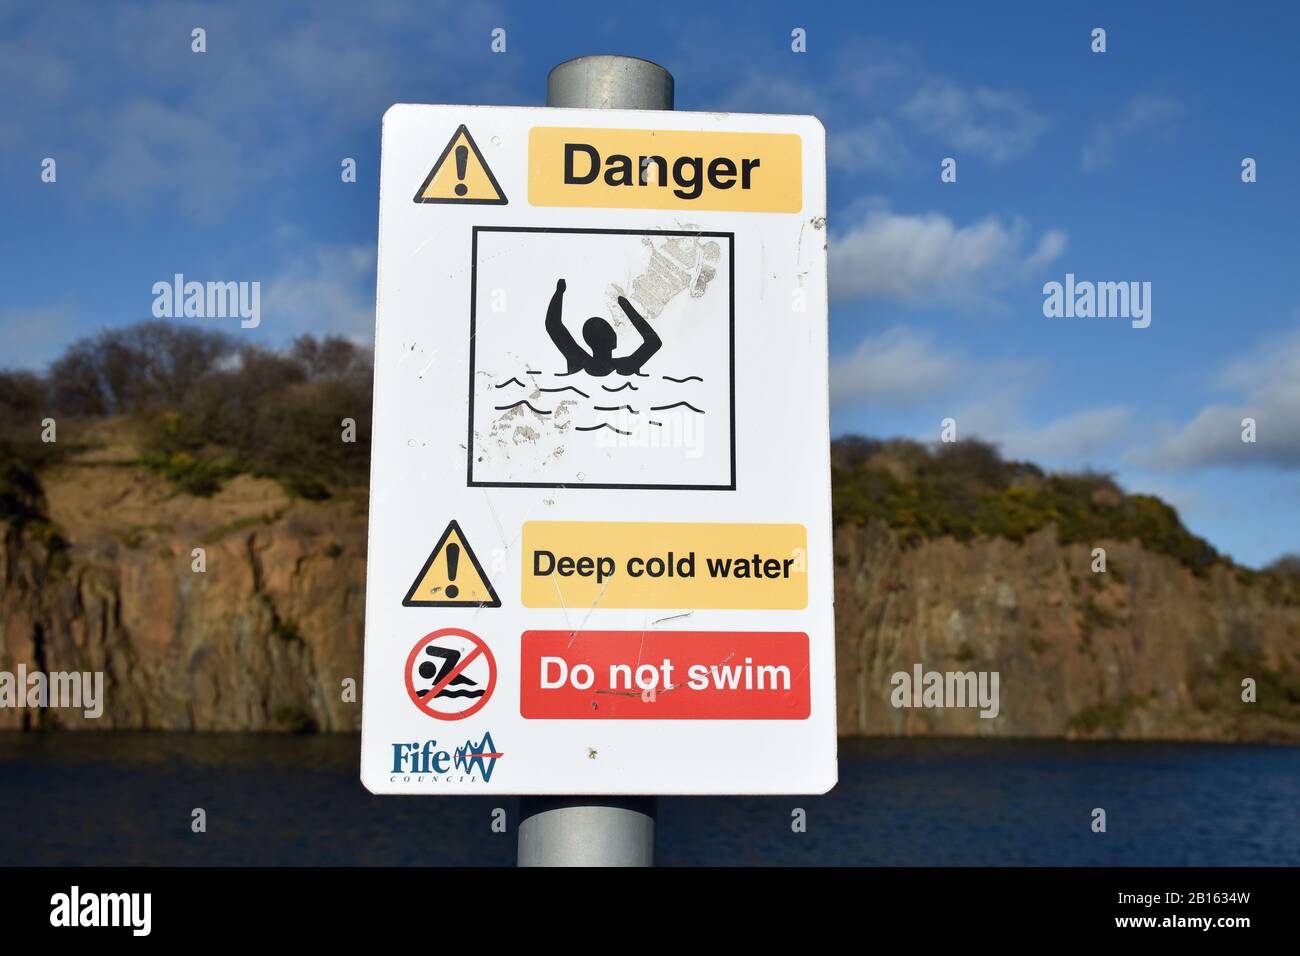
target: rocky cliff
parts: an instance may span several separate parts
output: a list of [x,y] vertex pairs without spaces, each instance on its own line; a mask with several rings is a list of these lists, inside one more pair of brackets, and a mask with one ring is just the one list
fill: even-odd
[[[844,734],[926,734],[1300,741],[1300,607],[1277,600],[1221,566],[1199,575],[1175,559],[1120,540],[1062,545],[1050,526],[1019,541],[985,536],[963,543],[944,537],[907,544],[881,520],[837,529],[836,568],[839,725]],[[0,670],[105,671],[105,715],[96,721],[69,710],[0,709],[0,727],[147,728],[182,730],[355,730],[360,708],[341,693],[345,679],[361,680],[367,506],[363,490],[316,503],[288,497],[276,482],[240,475],[211,497],[186,496],[153,472],[109,455],[87,455],[42,474],[44,520],[4,523],[0,563]],[[890,705],[890,676],[920,663],[925,670],[999,672],[1000,715],[983,720],[972,710],[898,709]],[[1093,573],[1091,545],[1107,548],[1107,573]],[[1242,679],[1257,681],[1258,701],[1241,701]],[[196,571],[196,549],[203,549],[204,570]]]
[[[1201,577],[1168,556],[1152,554],[1131,542],[1108,541],[1061,546],[1052,527],[1028,536],[1023,543],[985,538],[961,545],[948,537],[902,548],[895,533],[878,523],[837,530],[836,609],[839,725],[842,733],[1100,737],[1223,740],[1300,740],[1300,607],[1274,601],[1227,569],[1215,567]],[[973,710],[896,708],[890,704],[891,675],[920,663],[926,671],[999,671],[1000,715],[984,720]],[[1106,573],[1093,573],[1093,546],[1106,549]],[[1242,702],[1243,679],[1255,680],[1257,701]]]
[[[364,494],[317,504],[290,500],[277,483],[240,476],[210,499],[175,494],[165,481],[142,469],[98,462],[62,466],[43,476],[49,522],[7,527],[0,562],[0,670],[14,671],[19,661],[41,671],[105,671],[106,697],[104,716],[91,721],[75,710],[0,709],[0,729],[43,724],[94,729],[145,728],[185,730],[353,730],[359,726],[359,706],[342,698],[343,679],[360,681],[364,609],[366,507]],[[196,571],[196,549],[202,549],[203,571]]]

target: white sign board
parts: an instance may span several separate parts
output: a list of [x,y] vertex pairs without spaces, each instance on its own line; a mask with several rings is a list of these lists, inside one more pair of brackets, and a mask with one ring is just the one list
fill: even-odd
[[835,661],[828,409],[824,129],[814,117],[636,111],[399,105],[385,114],[383,129],[361,777],[372,793],[665,794],[821,793],[836,783]]

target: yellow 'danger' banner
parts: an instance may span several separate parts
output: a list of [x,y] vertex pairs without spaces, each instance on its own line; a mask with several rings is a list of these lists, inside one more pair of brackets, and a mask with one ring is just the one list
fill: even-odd
[[801,136],[787,133],[733,133],[692,131],[534,127],[529,132],[528,180],[529,202],[535,206],[715,210],[749,212],[800,212],[803,197]]

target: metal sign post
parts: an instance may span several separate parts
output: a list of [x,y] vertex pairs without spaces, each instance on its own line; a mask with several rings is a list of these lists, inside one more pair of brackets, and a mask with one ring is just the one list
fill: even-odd
[[[654,861],[656,797],[590,798],[525,797],[521,799],[521,818],[518,834],[518,866],[652,866]],[[602,109],[672,110],[674,105],[674,79],[662,66],[639,58],[611,55],[577,57],[557,65],[548,76],[547,106]]]

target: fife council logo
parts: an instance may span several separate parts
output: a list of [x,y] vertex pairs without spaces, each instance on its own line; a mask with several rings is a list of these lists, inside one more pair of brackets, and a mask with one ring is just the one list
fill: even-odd
[[467,739],[463,745],[453,747],[451,751],[440,747],[437,740],[431,739],[424,742],[397,742],[392,744],[392,775],[389,782],[412,784],[460,783],[489,782],[497,762],[506,755],[498,750],[489,731],[485,732],[481,740]]

